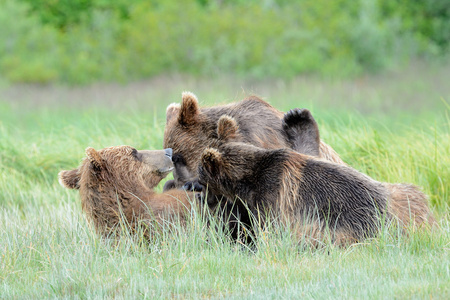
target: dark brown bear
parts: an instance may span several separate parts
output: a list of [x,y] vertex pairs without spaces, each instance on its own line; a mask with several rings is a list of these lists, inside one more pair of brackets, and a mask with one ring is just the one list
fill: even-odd
[[[298,139],[293,143],[292,131],[289,130],[289,125],[283,122],[283,113],[277,110],[266,102],[256,97],[251,97],[242,101],[226,105],[200,108],[196,96],[188,91],[182,94],[182,105],[172,104],[168,106],[166,114],[166,123],[164,135],[164,148],[173,148],[175,161],[174,180],[166,183],[165,190],[175,187],[180,187],[188,181],[195,181],[198,176],[197,167],[202,153],[217,137],[217,122],[222,115],[227,115],[235,119],[239,125],[242,142],[269,149],[291,148],[298,152],[318,156],[337,163],[344,164],[337,154],[331,147],[320,141],[319,149],[315,153],[311,152],[309,145],[311,141],[307,138],[302,140]],[[317,125],[303,129],[307,131],[318,131]]]
[[66,188],[79,190],[83,210],[99,234],[107,236],[120,226],[121,217],[134,233],[140,226],[148,238],[152,234],[153,220],[162,225],[165,221],[170,221],[183,216],[191,207],[190,201],[193,197],[192,193],[180,190],[171,190],[158,195],[153,189],[173,168],[171,159],[172,149],[149,151],[139,151],[129,146],[118,146],[103,149],[98,151],[90,147],[86,149],[86,156],[79,168],[68,171],[60,171],[59,176],[59,182]]
[[[263,216],[268,211],[297,230],[300,234],[306,230],[312,234],[314,239],[323,234],[325,230],[330,230],[332,239],[337,244],[345,244],[373,236],[379,228],[383,219],[389,220],[398,219],[400,226],[418,225],[433,225],[435,221],[426,203],[426,196],[415,186],[407,184],[391,184],[379,182],[349,167],[299,153],[290,149],[281,149],[271,150],[240,142],[240,128],[233,118],[224,116],[218,121],[218,137],[215,147],[206,149],[202,154],[199,169],[199,183],[208,187],[208,191],[215,195],[222,195],[229,199],[240,199],[255,216]],[[305,118],[311,118],[308,110],[293,110],[284,117],[291,130],[296,131],[295,124],[303,124]]]

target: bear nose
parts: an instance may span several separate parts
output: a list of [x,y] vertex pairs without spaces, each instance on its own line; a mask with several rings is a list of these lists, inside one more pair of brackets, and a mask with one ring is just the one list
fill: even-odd
[[172,152],[173,152],[171,148],[166,148],[168,149],[164,149],[165,153],[165,155],[169,157],[171,160],[172,156]]

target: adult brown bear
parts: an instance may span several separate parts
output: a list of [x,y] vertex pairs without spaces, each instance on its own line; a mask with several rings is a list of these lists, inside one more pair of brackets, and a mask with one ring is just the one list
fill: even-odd
[[[242,142],[239,124],[230,116],[222,116],[218,122],[217,137],[213,148],[206,149],[202,154],[199,169],[199,183],[208,187],[209,194],[222,195],[228,200],[235,199],[248,207],[254,216],[265,216],[266,211],[301,232],[306,228],[314,234],[321,235],[326,230],[330,230],[332,239],[336,244],[345,244],[374,236],[384,220],[389,221],[396,219],[401,226],[413,226],[433,225],[435,221],[427,205],[427,197],[415,186],[408,184],[392,184],[379,182],[347,166],[331,162],[285,148],[281,149],[266,149]],[[304,125],[312,117],[308,110],[293,110],[284,117],[291,130],[301,132]],[[315,144],[317,151],[320,144]]]
[[[301,153],[309,153],[337,163],[344,164],[337,153],[329,146],[323,142],[306,139],[294,139],[288,123],[283,123],[284,114],[276,109],[266,102],[254,96],[233,104],[209,107],[199,107],[198,101],[195,95],[189,92],[183,92],[181,105],[173,104],[169,105],[166,112],[166,123],[164,135],[164,148],[172,148],[175,167],[174,172],[174,180],[167,182],[164,190],[183,186],[186,182],[195,181],[198,176],[197,168],[202,152],[217,139],[217,122],[222,115],[227,115],[235,119],[239,126],[243,142],[267,149],[290,148]],[[314,142],[319,144],[318,150],[312,154],[310,144]],[[312,127],[303,130],[318,130]],[[310,136],[306,133],[303,137]]]
[[59,176],[59,181],[62,186],[71,189],[78,189],[80,193],[82,208],[98,233],[104,236],[108,236],[119,227],[121,221],[128,225],[132,232],[142,229],[146,237],[151,236],[154,221],[161,225],[167,221],[183,221],[184,215],[191,209],[191,201],[194,197],[193,193],[180,190],[172,190],[159,194],[152,189],[174,168],[171,159],[172,149],[149,151],[139,151],[129,146],[118,146],[103,149],[97,151],[90,147],[86,149],[86,157],[78,168],[68,171],[60,171]]

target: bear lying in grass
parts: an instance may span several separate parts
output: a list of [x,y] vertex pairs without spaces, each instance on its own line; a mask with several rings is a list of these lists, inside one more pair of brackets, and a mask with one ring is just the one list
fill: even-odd
[[78,168],[70,171],[60,171],[59,176],[59,182],[66,188],[79,190],[83,210],[98,233],[104,236],[108,236],[119,227],[121,221],[127,224],[133,233],[142,229],[147,239],[152,233],[153,220],[161,225],[166,221],[183,220],[183,215],[190,210],[190,201],[193,197],[192,193],[181,190],[171,190],[158,195],[153,189],[174,168],[171,160],[172,150],[139,151],[129,146],[117,146],[103,149],[98,151],[90,147],[86,149],[86,157]]
[[164,190],[182,186],[187,182],[196,180],[198,176],[197,167],[202,153],[217,137],[217,122],[222,115],[228,115],[234,118],[239,126],[243,142],[267,149],[290,148],[301,153],[310,152],[310,144],[315,143],[319,145],[314,155],[334,162],[344,164],[337,153],[329,146],[323,142],[306,139],[296,139],[293,144],[293,132],[284,128],[283,119],[283,113],[277,110],[266,102],[256,97],[252,97],[236,103],[218,106],[200,108],[196,96],[188,91],[182,94],[182,105],[172,104],[167,107],[166,116],[166,123],[164,135],[164,148],[173,148],[175,167],[173,174],[175,179],[166,183]]
[[[341,245],[358,241],[375,235],[381,226],[383,221],[398,220],[400,226],[410,226],[433,225],[435,221],[427,205],[427,197],[415,186],[408,184],[392,184],[379,182],[347,166],[320,159],[288,149],[266,149],[245,143],[238,124],[232,117],[222,116],[218,122],[217,139],[213,148],[208,148],[203,152],[198,170],[200,184],[208,187],[209,195],[222,195],[229,199],[242,202],[256,216],[263,216],[269,211],[275,218],[298,230],[297,234],[304,235],[306,230],[315,241],[329,229],[333,243]],[[301,140],[304,125],[310,123],[312,117],[308,110],[292,110],[285,117],[286,129],[294,133],[292,143],[297,143],[295,135]],[[309,154],[319,150],[320,144],[310,144],[317,149],[305,151]]]

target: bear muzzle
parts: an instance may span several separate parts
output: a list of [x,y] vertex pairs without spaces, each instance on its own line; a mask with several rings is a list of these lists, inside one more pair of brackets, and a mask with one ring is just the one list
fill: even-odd
[[172,171],[174,167],[172,160],[172,148],[161,150],[142,150],[138,151],[138,155],[141,161],[146,164],[150,166],[154,170],[160,173],[165,175]]

